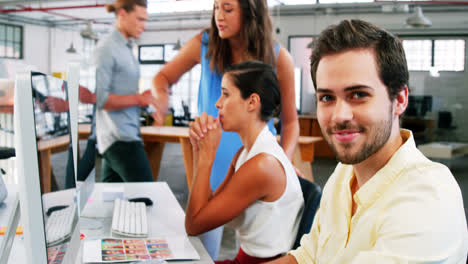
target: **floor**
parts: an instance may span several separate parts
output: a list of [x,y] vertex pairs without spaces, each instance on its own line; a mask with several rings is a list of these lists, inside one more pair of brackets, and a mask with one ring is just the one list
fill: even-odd
[[[187,201],[188,193],[183,163],[183,159],[180,146],[181,145],[169,143],[165,145],[158,181],[166,181],[174,193],[177,199],[184,209]],[[463,195],[465,205],[468,205],[468,156],[454,160],[449,164],[450,168],[461,188]],[[333,171],[337,163],[334,159],[316,158],[313,164],[313,172],[315,180],[322,188]],[[225,227],[220,253],[218,259],[233,259],[238,250],[238,245],[236,242],[234,231]],[[60,159],[67,158],[60,154],[56,154],[51,158],[56,159]],[[85,141],[81,141],[80,146],[84,149],[85,145]],[[468,217],[468,212],[466,209],[465,213]]]

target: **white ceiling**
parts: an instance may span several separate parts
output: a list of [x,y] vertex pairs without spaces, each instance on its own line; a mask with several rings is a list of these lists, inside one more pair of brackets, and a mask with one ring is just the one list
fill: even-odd
[[[67,28],[77,27],[79,29],[83,28],[87,20],[92,21],[94,25],[106,27],[114,22],[114,15],[105,11],[104,5],[113,2],[112,0],[0,0],[0,19],[48,26],[57,26]],[[281,16],[316,14],[321,8],[323,12],[359,12],[367,13],[372,12],[378,12],[381,5],[394,5],[402,0],[390,1],[392,0],[375,0],[376,3],[361,3],[364,2],[374,2],[374,0],[320,0],[321,5],[315,5],[316,0],[267,0],[268,4],[273,10],[273,14],[279,14],[278,8],[281,8]],[[148,0],[148,9],[150,13],[149,22],[155,22],[170,21],[175,22],[185,20],[194,20],[209,19],[211,16],[211,11],[213,4],[213,0]],[[450,2],[456,2],[465,3],[464,8],[466,11],[468,0],[451,0]],[[430,1],[424,1],[424,11],[426,12],[428,6],[437,6],[426,3]],[[414,0],[412,1],[403,1],[414,6]],[[456,9],[463,6],[457,5]],[[434,1],[432,3],[442,2],[440,1]],[[341,2],[337,5],[332,3]]]

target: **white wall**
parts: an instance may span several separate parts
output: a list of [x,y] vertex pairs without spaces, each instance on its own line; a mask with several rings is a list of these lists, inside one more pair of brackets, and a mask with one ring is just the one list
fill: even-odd
[[[79,61],[83,55],[83,40],[78,31],[73,31],[65,30],[57,28],[51,28],[51,39],[50,43],[51,53],[51,60],[49,72],[67,72],[67,64],[71,61]],[[77,53],[67,53],[66,51],[70,46],[72,42],[75,49],[76,49]]]

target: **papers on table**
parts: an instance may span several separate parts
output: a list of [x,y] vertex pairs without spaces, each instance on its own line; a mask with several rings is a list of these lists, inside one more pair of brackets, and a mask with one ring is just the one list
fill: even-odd
[[84,242],[83,249],[83,263],[106,263],[131,261],[149,259],[178,260],[199,260],[200,258],[197,252],[191,244],[187,236],[163,236],[154,238],[136,239],[106,238],[89,240]]

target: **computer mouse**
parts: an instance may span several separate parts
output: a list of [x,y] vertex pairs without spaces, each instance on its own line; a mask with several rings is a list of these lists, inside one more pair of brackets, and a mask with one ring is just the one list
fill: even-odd
[[146,206],[151,206],[153,205],[153,201],[150,198],[146,197],[136,197],[134,198],[129,198],[128,201],[133,202],[144,202]]
[[56,206],[53,206],[49,208],[46,212],[46,214],[48,217],[55,211],[64,209],[68,207],[68,205],[60,205]]

